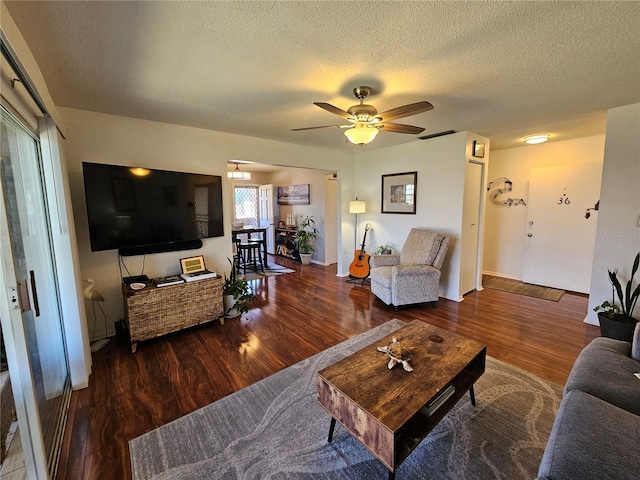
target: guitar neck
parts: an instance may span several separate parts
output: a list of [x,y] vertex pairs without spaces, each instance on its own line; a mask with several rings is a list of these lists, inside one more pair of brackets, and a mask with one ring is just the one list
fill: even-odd
[[362,245],[360,250],[362,251],[360,252],[364,252],[365,251],[366,235],[367,237],[368,228],[365,228],[365,230]]

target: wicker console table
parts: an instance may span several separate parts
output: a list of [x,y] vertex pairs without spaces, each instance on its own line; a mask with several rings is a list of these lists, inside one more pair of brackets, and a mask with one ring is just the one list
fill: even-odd
[[211,278],[167,286],[157,287],[150,280],[144,289],[134,290],[127,285],[122,285],[125,307],[125,319],[130,335],[132,353],[136,352],[138,342],[151,339],[197,325],[219,319],[221,324],[224,324],[223,310],[222,279],[220,276]]

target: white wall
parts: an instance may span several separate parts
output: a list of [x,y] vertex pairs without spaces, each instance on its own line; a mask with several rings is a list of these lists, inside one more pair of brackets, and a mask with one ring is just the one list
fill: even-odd
[[[277,165],[313,168],[319,166],[339,172],[342,179],[340,196],[346,198],[346,205],[341,205],[341,211],[348,211],[348,199],[353,195],[353,156],[331,151],[187,127],[66,108],[60,108],[67,125],[68,131],[65,149],[77,236],[78,249],[83,278],[95,278],[95,287],[105,298],[104,308],[107,314],[109,334],[113,334],[113,322],[123,318],[123,309],[117,251],[90,252],[90,248],[81,165],[82,161],[193,172],[223,176],[223,192],[230,192],[226,174],[228,160],[244,160]],[[179,259],[192,253],[204,255],[207,267],[218,272],[226,272],[228,268],[227,258],[232,256],[230,231],[232,218],[231,200],[228,194],[224,198],[225,237],[203,239],[204,247],[196,251],[171,252],[144,256],[125,257],[124,261],[131,275],[141,274],[144,260],[144,273],[151,277],[180,272]],[[87,303],[87,314],[91,333],[93,326],[93,315]],[[97,321],[96,338],[102,335],[102,321]],[[313,188],[317,194],[322,188],[322,174],[319,188]],[[318,209],[323,205],[320,198]]]
[[[451,243],[442,271],[440,296],[460,302],[460,273],[461,263],[460,238],[462,229],[465,171],[474,138],[488,143],[488,140],[466,131],[451,135],[413,142],[393,147],[356,154],[357,197],[366,202],[367,213],[359,215],[359,243],[366,223],[372,224],[365,250],[372,254],[378,246],[390,241],[400,251],[411,228],[429,228],[451,236]],[[416,201],[416,214],[381,214],[381,175],[408,172],[417,170]],[[347,240],[344,248],[349,250],[353,259],[355,239],[352,235],[350,244]],[[354,223],[356,218],[352,215],[343,217],[345,223]]]
[[[618,269],[623,286],[629,278],[634,257],[640,250],[640,103],[608,110],[607,125],[601,193],[589,302],[588,314],[585,322],[598,325],[597,316],[593,308],[606,300],[611,301],[611,287],[608,280],[607,269]],[[636,306],[634,317],[640,318],[640,307]]]
[[[603,163],[605,135],[596,136],[536,145],[529,145],[516,148],[492,151],[488,177],[489,181],[502,177],[508,177],[513,183],[513,189],[508,196],[514,198],[523,198],[527,203],[531,168],[596,162]],[[522,280],[526,233],[527,206],[498,207],[489,204],[486,210],[486,215],[483,272]]]

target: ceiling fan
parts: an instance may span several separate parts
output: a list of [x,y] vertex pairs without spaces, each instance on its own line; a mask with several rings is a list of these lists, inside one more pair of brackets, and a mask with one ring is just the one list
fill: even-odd
[[353,89],[353,94],[361,103],[352,106],[346,111],[327,103],[321,102],[314,102],[314,104],[350,122],[346,125],[329,125],[291,129],[297,131],[335,127],[345,129],[345,135],[351,143],[362,145],[370,143],[380,130],[394,133],[419,134],[423,132],[424,128],[408,125],[389,123],[389,121],[421,113],[434,109],[433,105],[426,101],[418,102],[398,107],[379,113],[373,105],[364,104],[364,100],[371,92],[371,88],[366,86],[359,86]]

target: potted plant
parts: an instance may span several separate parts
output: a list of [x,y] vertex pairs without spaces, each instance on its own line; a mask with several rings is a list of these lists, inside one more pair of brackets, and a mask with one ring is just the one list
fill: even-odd
[[223,291],[223,296],[224,314],[225,318],[234,318],[249,311],[249,304],[256,298],[249,283],[246,279],[238,277],[237,269],[235,263],[228,259],[231,269],[229,277],[224,274]]
[[311,257],[314,251],[313,242],[317,237],[319,233],[318,229],[315,226],[315,221],[312,216],[305,216],[301,223],[297,227],[294,239],[294,242],[298,250],[303,265],[308,265],[311,261]]
[[[598,317],[600,323],[601,335],[607,337],[625,341],[631,341],[636,324],[638,320],[632,317],[634,309],[640,295],[640,285],[636,285],[635,290],[633,287],[634,278],[640,264],[640,251],[636,256],[632,266],[631,275],[623,291],[621,283],[619,279],[617,270],[608,270],[609,280],[612,286],[612,302],[606,301],[600,305],[595,307],[594,311],[598,313]],[[615,299],[616,293],[620,305],[615,303]]]
[[374,255],[388,255],[393,253],[393,244],[392,244],[388,242],[382,245],[381,245],[375,250]]

